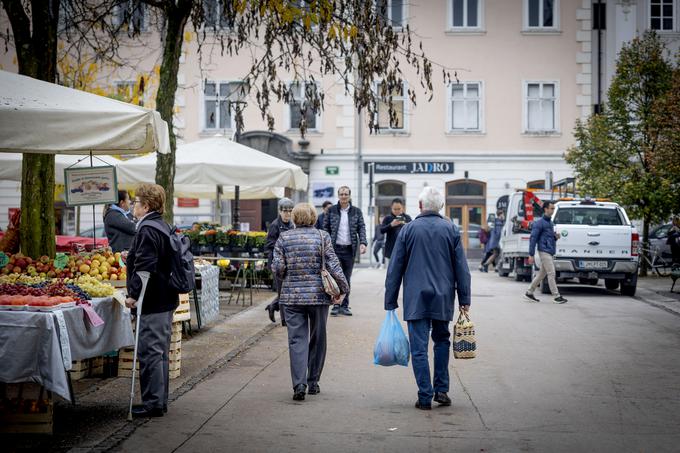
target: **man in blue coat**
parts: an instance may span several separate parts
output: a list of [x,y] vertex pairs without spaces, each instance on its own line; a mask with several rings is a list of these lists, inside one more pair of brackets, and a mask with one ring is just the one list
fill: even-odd
[[554,230],[554,225],[551,220],[552,215],[555,209],[555,204],[551,201],[545,201],[543,204],[543,216],[534,222],[531,228],[531,231],[528,264],[534,264],[534,255],[537,248],[540,261],[540,270],[532,282],[529,288],[525,294],[525,298],[531,302],[539,302],[538,298],[534,297],[534,292],[547,275],[548,283],[552,294],[554,298],[553,302],[559,304],[567,303],[567,299],[560,295],[556,282],[556,274],[554,262],[554,256],[556,252],[556,241],[559,237]]
[[[453,224],[438,213],[444,206],[444,197],[433,187],[425,187],[419,198],[420,215],[413,221],[405,225],[397,238],[387,272],[385,287],[385,310],[395,310],[398,306],[398,296],[402,279],[404,283],[403,300],[403,316],[408,325],[413,371],[419,388],[416,408],[430,410],[432,398],[441,405],[450,406],[451,400],[447,394],[449,390],[449,377],[448,366],[451,348],[449,322],[453,319],[455,292],[459,293],[459,310],[468,311],[471,300],[471,279],[459,232]],[[428,337],[430,330],[434,346],[434,381],[431,380],[428,357]]]

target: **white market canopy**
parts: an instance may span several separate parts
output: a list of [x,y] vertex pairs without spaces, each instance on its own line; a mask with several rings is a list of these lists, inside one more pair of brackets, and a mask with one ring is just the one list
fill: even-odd
[[0,152],[21,153],[65,154],[136,154],[157,151],[164,154],[169,152],[168,126],[156,111],[78,90],[0,70]]
[[[17,153],[0,153],[0,180],[17,181],[22,181],[22,164],[23,154]],[[85,167],[90,167],[90,158],[86,156],[64,155],[55,155],[55,184],[64,184],[64,169],[73,166],[80,168]],[[112,156],[104,156],[100,155],[93,158],[92,165],[96,167],[99,166],[111,165],[116,166],[122,162],[122,161]],[[79,163],[78,159],[83,159]]]
[[[174,182],[177,186],[186,185],[208,185],[245,186],[266,188],[277,187],[287,187],[297,190],[307,190],[308,177],[299,166],[219,136],[185,144],[177,147],[176,154],[176,173]],[[156,153],[134,158],[121,163],[118,167],[119,180],[123,182],[147,182],[154,181],[156,168]]]
[[[239,186],[239,197],[241,200],[282,198],[286,195],[283,187],[261,187]],[[174,185],[174,197],[199,198],[216,198],[216,186],[206,185]],[[222,191],[221,198],[231,200],[235,199],[235,186],[222,186]]]

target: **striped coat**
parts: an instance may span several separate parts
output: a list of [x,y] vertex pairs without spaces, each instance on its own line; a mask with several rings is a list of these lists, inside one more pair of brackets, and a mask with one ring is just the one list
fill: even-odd
[[333,248],[328,233],[309,226],[282,232],[274,248],[273,258],[271,266],[273,272],[283,281],[279,299],[279,304],[302,305],[326,305],[331,304],[331,297],[324,292],[321,276],[321,238],[324,237],[326,269],[336,280],[342,293],[347,294],[349,290],[349,286]]

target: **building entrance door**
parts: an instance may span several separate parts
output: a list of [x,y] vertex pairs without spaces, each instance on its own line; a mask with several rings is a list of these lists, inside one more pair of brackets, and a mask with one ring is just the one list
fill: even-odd
[[485,218],[485,205],[451,205],[446,207],[448,216],[452,221],[459,228],[463,242],[467,258],[476,258],[481,257],[483,251],[483,247],[480,242],[479,238],[479,234],[483,219]]

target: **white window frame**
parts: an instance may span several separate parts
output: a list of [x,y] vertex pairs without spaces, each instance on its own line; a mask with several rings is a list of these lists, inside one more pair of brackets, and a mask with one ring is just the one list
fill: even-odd
[[[216,17],[216,26],[207,26],[204,21],[201,25],[201,29],[210,32],[227,31],[231,31],[233,27],[225,26],[221,26],[219,23],[219,14]],[[204,6],[208,1],[212,1],[212,8],[219,8],[222,0],[209,0],[204,0]]]
[[[462,26],[454,26],[453,22],[454,4],[454,0],[447,0],[447,32],[481,32],[485,31],[484,10],[485,12],[485,0],[477,0],[477,7],[478,9],[477,14],[478,22],[477,26],[469,26],[467,23]],[[464,0],[464,11],[463,13],[464,21],[467,22],[468,0]]]
[[[673,9],[672,22],[672,27],[670,30],[656,29],[652,29],[652,15],[651,10],[652,4],[652,0],[647,0],[647,26],[648,30],[653,30],[660,34],[676,33],[680,30],[678,24],[678,8],[680,7],[680,3],[678,0],[674,0],[670,3]],[[663,25],[663,5],[661,5],[661,25]]]
[[[379,133],[402,134],[409,134],[409,116],[410,104],[408,94],[408,82],[404,80],[402,86],[402,97],[393,97],[392,102],[403,102],[403,119],[404,125],[400,128],[394,128],[389,125],[385,127],[380,127],[378,128]],[[379,86],[384,80],[378,80],[374,82],[374,91],[378,99],[378,106],[377,104],[378,111],[375,117],[374,127],[379,127],[379,108],[380,102]]]
[[[541,25],[537,26],[529,26],[529,0],[523,0],[523,32],[554,33],[560,31],[560,0],[554,0],[553,7],[553,26],[547,27]],[[541,7],[539,11],[539,23],[543,23],[543,8]],[[546,0],[538,0],[542,2]]]
[[[232,131],[236,130],[235,117],[233,110],[230,116],[230,123],[228,128],[219,127],[220,120],[219,115],[220,112],[219,107],[219,99],[225,97],[220,95],[212,96],[205,96],[205,84],[216,84],[216,91],[219,92],[219,86],[222,84],[228,84],[235,83],[242,84],[243,80],[230,79],[232,80],[208,80],[204,81],[201,88],[200,103],[199,117],[200,131],[205,132],[214,132],[222,130]],[[205,109],[205,102],[212,99],[217,104],[216,109],[217,118],[216,119],[216,127],[212,128],[207,128],[207,121]]]
[[[291,133],[300,133],[299,125],[293,125],[292,120],[291,111],[292,105],[284,102],[284,123],[287,127],[287,131]],[[316,124],[314,128],[309,127],[306,129],[306,133],[312,132],[313,133],[320,133],[322,130],[322,111],[320,110],[316,113],[315,118]],[[300,81],[288,81],[287,84],[290,90],[290,88],[293,84],[298,83],[303,86],[309,83],[315,83],[318,92],[321,92],[321,87],[319,82],[313,82],[309,80]],[[305,90],[301,89],[301,102],[305,102]]]
[[[558,135],[561,133],[560,124],[560,87],[559,80],[524,80],[522,83],[522,133],[526,135]],[[528,125],[528,109],[528,86],[531,84],[539,84],[540,86],[539,90],[542,96],[543,89],[543,85],[550,84],[554,84],[554,128],[550,130],[529,130]]]
[[130,87],[130,99],[125,101],[126,102],[131,102],[134,97],[135,90],[137,83],[135,80],[126,80],[120,79],[118,80],[114,80],[113,83],[115,91],[115,94],[118,95],[118,91],[120,86],[126,86]]
[[[447,93],[447,117],[446,130],[448,134],[460,135],[471,134],[478,134],[485,133],[484,110],[484,83],[480,80],[472,80],[468,81],[461,81],[457,83],[453,83],[446,85]],[[469,128],[459,129],[453,127],[453,94],[452,90],[454,85],[464,85],[464,92],[467,93],[468,85],[471,85],[475,83],[478,87],[478,98],[476,99],[478,103],[478,128]],[[464,96],[463,100],[465,103],[465,109],[467,109],[467,101],[472,101]]]
[[[140,33],[144,33],[149,31],[149,7],[144,3],[140,3],[139,5],[143,10],[143,17],[141,29],[139,31]],[[119,21],[120,11],[122,4],[116,4],[113,9],[113,24],[115,28],[121,25]],[[127,2],[131,4],[131,1]],[[134,29],[130,31],[135,31]]]
[[[387,2],[387,11],[388,19],[394,30],[401,30],[405,28],[407,23],[408,4],[408,0],[402,0],[402,21],[400,25],[394,25],[392,18],[392,0],[383,0]],[[378,11],[378,0],[373,0],[373,5],[376,10],[376,15]]]

